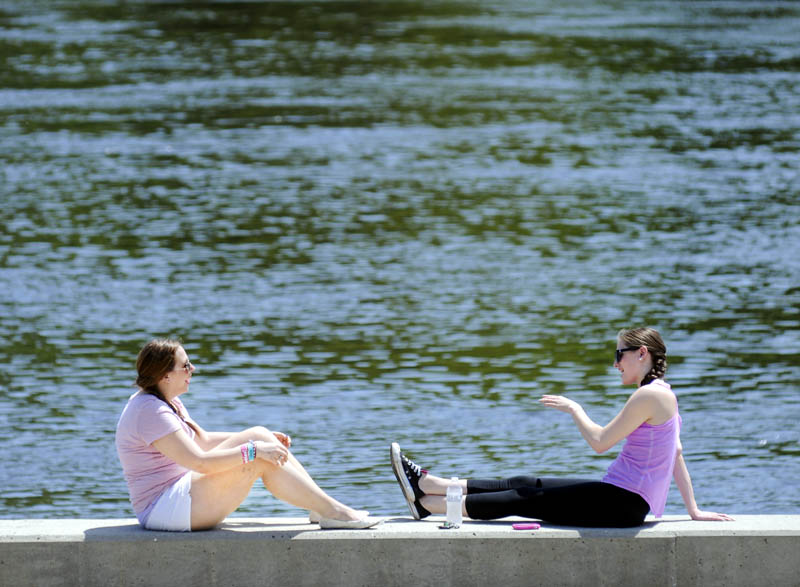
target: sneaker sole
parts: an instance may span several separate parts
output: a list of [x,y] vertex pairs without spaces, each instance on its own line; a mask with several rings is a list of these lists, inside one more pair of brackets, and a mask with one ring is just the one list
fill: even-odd
[[411,485],[407,478],[403,469],[401,457],[400,448],[397,443],[391,443],[390,450],[390,455],[393,471],[405,498],[411,514],[416,520],[420,520],[421,517],[414,503],[416,499]]

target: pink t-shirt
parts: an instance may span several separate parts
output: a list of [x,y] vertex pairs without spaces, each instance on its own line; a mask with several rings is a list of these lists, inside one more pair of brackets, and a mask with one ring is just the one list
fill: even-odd
[[[169,487],[189,471],[164,455],[153,446],[153,442],[182,428],[194,439],[195,432],[173,412],[165,402],[150,394],[139,392],[131,396],[118,421],[116,433],[116,446],[118,454],[128,486],[131,503],[140,523],[145,524],[152,508],[163,491]],[[172,402],[184,417],[188,417],[188,412],[179,399],[175,398]]]
[[[660,518],[663,513],[673,473],[681,423],[680,415],[677,410],[668,421],[656,426],[644,422],[628,436],[622,450],[609,467],[602,481],[636,493],[645,499],[655,517]],[[660,385],[672,389],[664,380],[658,379],[648,385]]]

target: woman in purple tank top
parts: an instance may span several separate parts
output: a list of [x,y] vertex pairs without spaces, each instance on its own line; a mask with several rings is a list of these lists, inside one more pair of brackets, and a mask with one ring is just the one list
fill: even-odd
[[[659,333],[650,327],[619,331],[614,365],[620,372],[623,385],[637,386],[619,413],[605,427],[595,423],[578,403],[563,396],[545,395],[539,400],[542,405],[570,414],[587,443],[598,453],[603,453],[625,438],[623,449],[611,465],[602,480],[553,478],[526,475],[497,480],[460,480],[462,491],[462,514],[473,519],[494,519],[510,516],[530,517],[561,525],[593,527],[632,527],[641,525],[649,511],[658,519],[662,515],[670,484],[674,478],[691,518],[695,520],[720,521],[733,519],[725,514],[700,510],[695,501],[691,480],[684,460],[679,436],[681,420],[675,395],[663,378],[667,368],[666,347]],[[390,450],[393,469],[413,517],[418,520],[432,514],[443,514],[446,509],[445,497],[449,479],[432,475],[402,454],[397,443],[392,443]]]

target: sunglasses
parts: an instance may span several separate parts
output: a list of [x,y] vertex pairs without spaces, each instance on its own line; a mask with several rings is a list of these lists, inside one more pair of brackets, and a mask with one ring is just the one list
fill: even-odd
[[622,358],[624,352],[630,351],[633,350],[637,350],[641,347],[635,346],[630,346],[632,347],[627,347],[615,350],[615,362],[620,362]]
[[194,366],[191,362],[187,360],[185,364],[172,370],[176,371],[181,370],[186,371],[187,375],[192,370]]

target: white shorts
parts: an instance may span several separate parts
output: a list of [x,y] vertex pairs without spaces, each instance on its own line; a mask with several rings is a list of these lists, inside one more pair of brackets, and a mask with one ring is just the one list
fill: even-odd
[[144,527],[149,530],[170,531],[191,531],[191,497],[190,493],[192,473],[188,472],[171,486],[162,493],[149,515]]

